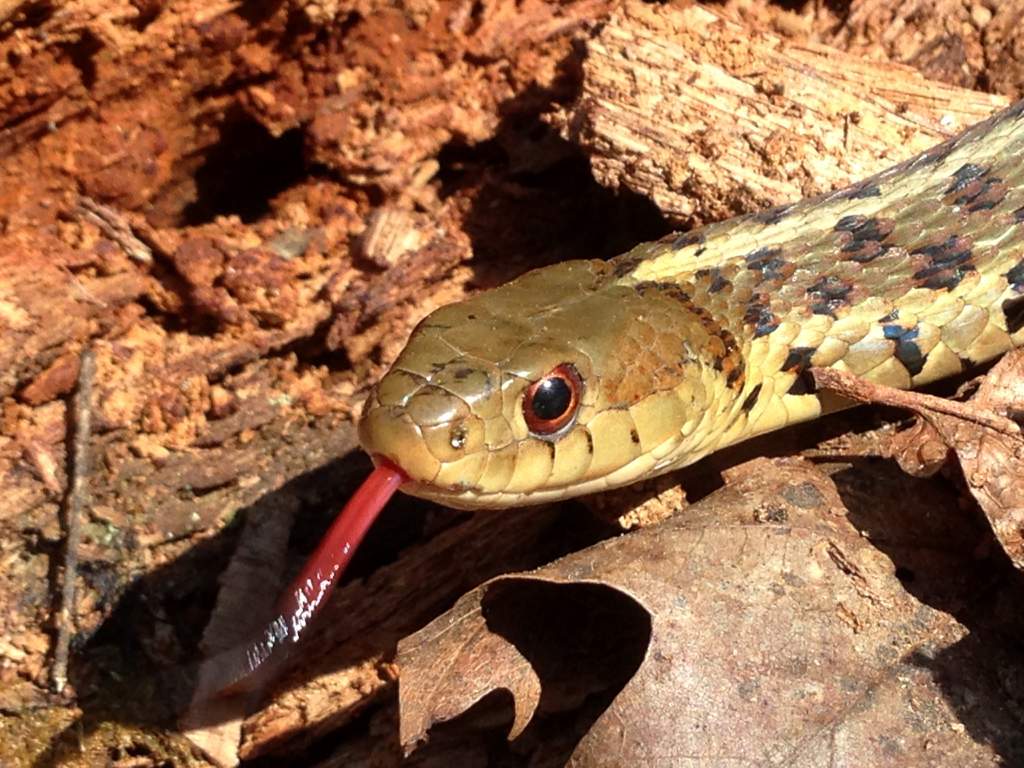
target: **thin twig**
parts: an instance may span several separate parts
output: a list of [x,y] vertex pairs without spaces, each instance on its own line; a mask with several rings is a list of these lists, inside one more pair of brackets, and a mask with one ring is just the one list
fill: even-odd
[[127,255],[139,262],[149,264],[153,263],[153,256],[152,249],[135,234],[130,225],[121,214],[109,207],[101,204],[89,197],[84,195],[79,197],[78,203],[73,212],[80,218],[95,225],[108,237],[114,242],[118,244]]
[[76,391],[72,403],[71,461],[68,473],[68,488],[65,500],[65,544],[63,553],[62,586],[60,605],[56,618],[57,635],[51,677],[53,689],[58,693],[62,692],[67,682],[67,670],[69,647],[75,611],[75,587],[77,572],[81,516],[88,497],[88,479],[91,464],[89,450],[91,431],[91,393],[95,370],[95,356],[88,346],[82,353]]
[[989,410],[971,404],[918,392],[906,391],[868,381],[851,373],[831,368],[810,368],[816,388],[829,390],[849,399],[865,403],[882,404],[906,409],[926,415],[928,411],[958,418],[1013,436],[1019,436],[1022,430],[1016,423]]

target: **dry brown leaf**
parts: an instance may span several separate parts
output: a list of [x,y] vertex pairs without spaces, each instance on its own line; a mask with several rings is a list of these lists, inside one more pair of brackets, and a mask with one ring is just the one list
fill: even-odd
[[921,421],[897,436],[892,445],[894,456],[906,471],[919,476],[932,474],[942,466],[951,452],[956,456],[970,492],[989,521],[1000,545],[1019,569],[1024,569],[1024,436],[1018,423],[1009,417],[1021,418],[1020,404],[1024,402],[1024,353],[1017,350],[1006,355],[983,379],[971,401],[962,403],[915,392],[907,392],[859,380],[850,374],[832,370],[815,371],[814,376],[819,386],[859,401],[890,405],[910,409],[921,417]]
[[[437,687],[415,686],[402,698],[409,716],[401,719],[401,743],[408,747],[427,731],[433,722],[453,719],[495,690],[506,689],[514,695],[515,717],[509,736],[514,739],[525,729],[540,700],[540,681],[527,659],[502,637],[489,631],[474,591],[459,600],[454,607],[425,631],[416,633],[402,643],[402,652],[410,657],[409,673],[423,679],[434,678]],[[434,651],[444,647],[443,658],[438,658]]]
[[[400,739],[407,752],[428,739],[429,730],[478,705],[491,691],[506,690],[516,699],[509,737],[543,743],[543,717],[568,710],[607,688],[615,700],[578,729],[584,735],[562,755],[572,766],[863,765],[917,766],[997,765],[997,750],[974,739],[963,725],[964,711],[952,704],[937,661],[963,641],[968,631],[949,614],[918,601],[901,583],[894,564],[850,523],[835,484],[805,462],[760,459],[734,473],[732,483],[665,522],[598,544],[529,574],[493,579],[467,595],[448,613],[400,643]],[[951,582],[967,570],[959,543],[946,558],[912,531],[914,568]],[[1001,721],[1003,704],[974,701],[1007,734],[1020,725]],[[967,671],[956,684],[975,697],[989,685]],[[872,536],[899,539],[899,533],[872,531]]]
[[[1016,566],[1024,570],[1024,438],[1019,427],[1015,435],[1000,434],[990,430],[981,435],[977,445],[957,447],[957,454],[972,494],[988,518],[999,541]],[[1017,350],[1003,358],[989,373],[982,382],[972,402],[1019,422],[1023,413],[1024,395],[1024,353]]]

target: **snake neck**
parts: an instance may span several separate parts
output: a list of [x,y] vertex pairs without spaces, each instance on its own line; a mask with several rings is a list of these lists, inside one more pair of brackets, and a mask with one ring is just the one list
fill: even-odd
[[640,293],[675,290],[685,296],[682,312],[697,308],[703,326],[717,329],[725,352],[710,361],[731,371],[721,415],[683,444],[664,468],[690,463],[718,448],[841,407],[841,401],[808,391],[804,374],[810,366],[835,367],[891,387],[910,388],[965,371],[1024,342],[1024,110],[1022,102],[934,149],[847,189],[644,244],[614,260],[612,269],[619,283]]

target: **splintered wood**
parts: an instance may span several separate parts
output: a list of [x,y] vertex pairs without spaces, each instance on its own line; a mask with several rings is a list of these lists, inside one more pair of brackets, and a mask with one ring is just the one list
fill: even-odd
[[815,44],[785,44],[775,35],[750,31],[697,4],[680,9],[668,6],[627,4],[587,43],[582,94],[576,103],[556,120],[565,136],[589,150],[597,180],[612,188],[625,187],[647,196],[676,224],[695,225],[799,199],[856,181],[938,143],[1008,103],[1006,99],[927,80],[908,66],[870,62]]
[[[565,709],[581,701],[600,722],[581,743],[576,766],[732,761],[803,766],[843,753],[852,765],[1022,765],[1019,584],[973,502],[948,476],[908,477],[892,460],[806,465],[742,460],[767,453],[791,455],[839,434],[879,444],[875,410],[823,420],[727,450],[673,476],[599,500],[597,517],[572,503],[469,518],[410,499],[394,499],[352,580],[337,591],[303,650],[263,699],[190,710],[190,744],[177,725],[203,654],[240,643],[329,516],[365,468],[353,426],[362,396],[429,310],[553,260],[608,257],[677,228],[790,201],[861,178],[942,139],[1006,102],[950,83],[1019,95],[1023,0],[668,3],[602,0],[379,0],[246,3],[226,0],[0,0],[0,609],[0,761],[2,765],[199,764],[195,743],[221,766],[254,760],[348,768],[544,763],[544,746],[561,744],[566,759],[588,724]],[[69,403],[84,346],[96,353],[90,498],[83,515],[65,698],[56,702],[47,686],[53,647],[54,557],[62,541],[57,504],[67,491]],[[967,482],[1007,551],[1020,563],[1019,474],[998,473],[999,460],[1020,465],[1017,438],[959,420],[952,440],[930,430],[909,435],[928,469],[956,450]],[[513,690],[517,702],[482,724],[451,717],[489,688]],[[459,597],[496,575],[541,566],[574,551],[524,590],[529,574],[507,579],[508,591]],[[532,658],[503,640],[536,630],[544,652]],[[411,743],[430,740],[403,763],[400,733]],[[989,403],[1001,420],[1018,417]]]

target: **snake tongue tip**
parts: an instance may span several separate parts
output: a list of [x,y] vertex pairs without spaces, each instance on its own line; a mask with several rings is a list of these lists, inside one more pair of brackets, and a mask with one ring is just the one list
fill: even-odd
[[212,658],[202,690],[204,698],[258,689],[276,674],[315,616],[325,604],[369,528],[398,487],[408,480],[408,475],[391,461],[375,456],[376,467],[357,489],[330,527],[289,588],[280,596],[273,620],[246,643],[232,648],[220,656]]

